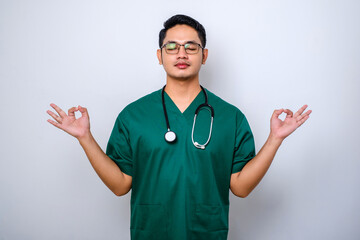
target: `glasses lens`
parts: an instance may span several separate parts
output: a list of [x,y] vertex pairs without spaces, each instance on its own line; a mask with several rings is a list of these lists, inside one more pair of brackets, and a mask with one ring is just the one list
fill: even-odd
[[165,48],[166,52],[171,54],[176,53],[177,53],[179,47],[177,43],[167,43],[165,46]]
[[194,54],[198,53],[200,47],[199,44],[190,42],[185,44],[186,45],[181,45],[175,42],[171,42],[164,45],[165,49],[168,54],[176,54],[178,53],[181,46],[184,46],[185,50],[187,54]]
[[199,49],[199,45],[194,43],[186,43],[185,46],[186,53],[191,54],[195,54],[197,53]]

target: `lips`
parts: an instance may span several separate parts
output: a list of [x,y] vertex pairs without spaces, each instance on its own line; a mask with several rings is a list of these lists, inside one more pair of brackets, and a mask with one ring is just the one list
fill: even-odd
[[186,68],[191,64],[189,64],[185,62],[179,62],[174,65],[180,69],[184,69]]

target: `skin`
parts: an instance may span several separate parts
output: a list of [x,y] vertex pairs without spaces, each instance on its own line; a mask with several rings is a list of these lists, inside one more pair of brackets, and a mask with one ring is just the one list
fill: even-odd
[[[184,47],[181,47],[178,54],[172,55],[166,53],[165,49],[157,49],[157,57],[160,65],[163,65],[164,69],[167,74],[165,91],[177,106],[181,112],[184,112],[186,109],[195,98],[201,90],[199,82],[199,73],[201,66],[205,64],[208,56],[208,49],[199,50],[198,54],[191,54],[193,55],[186,54]],[[189,41],[192,41],[200,44],[201,42],[196,31],[193,28],[186,25],[177,25],[167,30],[163,43],[166,43],[170,41],[174,41],[178,43],[183,44]],[[186,69],[179,69],[175,64],[183,62],[189,65]]]
[[[132,177],[122,172],[119,168],[101,149],[91,134],[89,115],[87,109],[80,106],[70,108],[67,114],[60,108],[53,103],[49,105],[57,112],[55,113],[49,110],[47,112],[54,120],[48,119],[49,123],[75,137],[83,148],[91,164],[101,179],[109,189],[119,196],[126,194],[131,189]],[[294,114],[290,109],[279,109],[274,111],[270,120],[270,133],[267,140],[257,155],[239,172],[231,175],[230,189],[236,196],[245,197],[254,189],[264,176],[271,164],[277,151],[284,139],[304,123],[309,117],[311,110],[305,111],[308,105],[304,105]],[[186,54],[184,47],[181,47],[178,54],[171,55],[166,53],[164,49],[157,49],[157,57],[160,65],[163,65],[165,72],[167,73],[165,90],[181,112],[185,111],[201,90],[199,80],[199,73],[202,65],[205,64],[208,56],[208,50],[204,49],[193,55]],[[164,42],[173,41],[183,44],[189,41],[201,43],[196,30],[186,25],[177,25],[168,30],[165,37]],[[175,65],[180,63],[184,63],[188,66],[184,69]],[[74,116],[77,111],[81,111],[81,116],[77,120]],[[282,113],[286,113],[286,118],[282,120],[278,118]]]
[[[48,119],[49,123],[75,137],[83,148],[92,166],[100,178],[104,183],[115,195],[120,196],[124,195],[130,191],[132,183],[132,177],[122,172],[119,168],[103,151],[97,143],[91,133],[89,115],[86,108],[79,106],[70,108],[67,114],[60,108],[53,103],[49,105],[58,113],[56,114],[48,109],[47,113],[55,120]],[[77,120],[75,117],[75,112],[81,111],[81,116]]]
[[[245,167],[239,172],[231,175],[230,188],[235,195],[239,197],[244,197],[248,196],[261,180],[267,171],[271,164],[277,151],[284,139],[288,136],[304,123],[309,117],[311,110],[304,112],[308,105],[304,105],[294,114],[290,109],[282,109],[274,110],[270,122],[270,133],[268,139],[255,157],[245,165]],[[283,122],[279,117],[283,113],[287,114]]]

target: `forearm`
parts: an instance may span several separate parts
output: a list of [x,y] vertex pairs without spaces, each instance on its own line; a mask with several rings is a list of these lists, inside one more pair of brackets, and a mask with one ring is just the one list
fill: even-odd
[[119,196],[126,194],[130,190],[131,186],[131,177],[123,173],[113,160],[110,159],[103,151],[97,143],[90,132],[88,135],[78,139],[80,144],[83,148],[92,166],[98,175],[107,187],[115,194]]
[[232,179],[231,185],[231,189],[234,194],[238,196],[245,197],[256,187],[266,173],[270,166],[273,160],[276,153],[282,142],[282,140],[270,135],[265,143],[261,149],[255,157],[249,162],[245,165],[241,172],[238,173],[236,177]]

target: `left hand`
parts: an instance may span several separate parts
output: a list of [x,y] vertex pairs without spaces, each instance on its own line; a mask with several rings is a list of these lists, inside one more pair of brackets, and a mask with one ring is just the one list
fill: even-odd
[[[294,116],[292,111],[288,109],[283,109],[275,110],[271,118],[271,129],[270,133],[272,136],[282,140],[286,138],[288,136],[304,123],[309,117],[309,115],[313,111],[309,110],[303,114],[303,113],[308,106],[306,105],[305,105],[299,109]],[[282,113],[287,113],[286,117],[283,122],[279,117]]]

